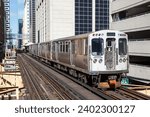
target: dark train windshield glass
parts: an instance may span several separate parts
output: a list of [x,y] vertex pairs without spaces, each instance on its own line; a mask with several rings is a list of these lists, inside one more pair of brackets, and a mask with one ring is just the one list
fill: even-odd
[[92,55],[96,56],[99,55],[103,55],[104,41],[102,38],[96,38],[92,39]]
[[119,41],[119,55],[126,55],[127,53],[127,42],[126,38],[120,38]]

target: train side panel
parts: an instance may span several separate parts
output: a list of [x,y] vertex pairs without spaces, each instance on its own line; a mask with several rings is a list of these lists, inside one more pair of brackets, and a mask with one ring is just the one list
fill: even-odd
[[72,49],[71,54],[72,58],[71,56],[72,60],[71,61],[72,65],[76,66],[74,67],[85,69],[83,70],[88,71],[88,39],[86,38],[82,39],[78,39],[74,40],[71,41],[72,45],[71,48],[72,46],[71,51]]
[[72,64],[70,62],[70,41],[58,41],[58,61],[63,63],[66,64],[70,64],[68,65]]
[[57,62],[58,60],[58,42],[52,42],[52,60]]
[[46,52],[46,56],[48,60],[49,60],[53,59],[51,58],[52,56],[51,52],[52,48],[51,42],[49,42],[47,43]]
[[102,88],[103,84],[99,82],[107,82],[106,85],[107,83],[110,87],[114,87],[118,85],[116,85],[116,81],[120,81],[120,79],[123,73],[127,73],[128,71],[129,62],[128,55],[128,38],[126,34],[122,32],[110,30],[101,30],[103,31],[92,32],[94,33],[86,34],[58,39],[53,41],[47,42],[42,43],[35,45],[34,44],[30,46],[30,52],[34,55],[36,55],[46,62],[49,62],[52,66],[62,70],[65,71],[71,75],[72,75],[81,81],[89,84],[98,85]]

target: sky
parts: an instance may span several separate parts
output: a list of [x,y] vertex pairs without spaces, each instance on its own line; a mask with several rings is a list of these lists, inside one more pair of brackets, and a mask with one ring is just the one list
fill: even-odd
[[12,31],[12,33],[18,33],[18,19],[22,19],[23,17],[24,4],[24,0],[10,0],[10,27]]

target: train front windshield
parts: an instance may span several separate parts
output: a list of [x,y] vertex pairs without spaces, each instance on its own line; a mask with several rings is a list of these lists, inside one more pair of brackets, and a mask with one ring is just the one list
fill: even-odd
[[119,41],[119,55],[126,55],[127,53],[127,42],[126,38],[120,38]]
[[95,56],[99,55],[103,55],[104,41],[102,38],[96,38],[92,39],[92,55]]

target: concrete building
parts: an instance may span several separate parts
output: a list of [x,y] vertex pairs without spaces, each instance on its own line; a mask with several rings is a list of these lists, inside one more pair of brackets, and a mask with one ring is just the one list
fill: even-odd
[[6,35],[5,37],[6,29],[5,23],[6,21],[6,17],[5,13],[4,4],[3,0],[0,0],[0,63],[1,61],[4,56],[4,46]]
[[148,67],[146,68],[142,66],[145,65],[149,65],[150,63],[150,0],[112,0],[111,7],[111,12],[112,18],[111,29],[114,29],[123,31],[127,33],[129,37],[129,48],[130,62],[138,64],[136,65],[130,65],[130,71],[129,76],[145,79],[149,79],[150,81],[150,68]]
[[109,27],[109,0],[37,0],[36,3],[36,42],[43,42],[63,37],[76,35],[79,34],[95,31],[103,29],[108,29]]
[[25,0],[24,3],[24,12],[23,21],[23,25],[22,32],[23,34],[22,39],[23,37],[22,44],[23,46],[29,42],[30,40],[30,0]]
[[36,36],[35,25],[35,1],[37,0],[30,0],[30,42],[35,43]]

